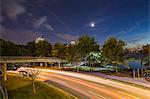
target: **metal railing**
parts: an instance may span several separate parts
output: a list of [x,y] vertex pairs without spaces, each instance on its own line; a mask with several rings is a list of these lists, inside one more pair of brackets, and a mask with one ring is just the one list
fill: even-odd
[[38,57],[24,56],[0,56],[0,62],[9,62],[7,61],[13,62],[11,61],[16,61],[16,60],[20,62],[23,61],[29,61],[30,63],[31,59],[34,63],[36,61],[39,62],[37,61],[45,62],[43,61],[47,62],[52,61],[60,62],[64,62],[66,60],[62,60],[55,57]]
[[38,57],[24,56],[0,56],[0,60],[9,60],[9,59],[13,60],[14,58],[14,60],[19,59],[59,59],[55,57]]

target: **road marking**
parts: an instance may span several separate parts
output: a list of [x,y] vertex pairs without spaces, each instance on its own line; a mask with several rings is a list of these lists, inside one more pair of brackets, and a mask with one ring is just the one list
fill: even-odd
[[97,85],[104,88],[105,86],[99,84]]
[[63,83],[61,84],[66,84],[68,83],[60,80],[55,80],[55,82],[60,82],[60,84]]
[[92,91],[88,91],[91,93],[104,99],[107,99],[105,97],[96,93]]
[[126,95],[135,99],[140,99],[140,98],[126,93],[119,91],[118,92],[125,95]]

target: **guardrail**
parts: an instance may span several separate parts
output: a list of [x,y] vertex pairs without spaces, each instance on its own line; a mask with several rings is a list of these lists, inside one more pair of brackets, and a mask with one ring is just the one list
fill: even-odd
[[23,59],[57,59],[59,58],[53,57],[38,57],[24,56],[0,56],[0,60],[10,60]]
[[53,61],[58,62],[65,62],[65,60],[62,60],[55,57],[38,57],[24,56],[0,56],[0,62],[2,63],[7,62],[5,63],[10,62],[10,63],[13,62],[28,62],[26,61],[31,62],[49,62]]

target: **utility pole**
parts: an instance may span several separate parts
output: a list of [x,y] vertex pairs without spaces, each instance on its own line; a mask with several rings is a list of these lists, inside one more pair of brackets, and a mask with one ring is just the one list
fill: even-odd
[[61,67],[61,66],[60,62],[58,62],[59,70]]
[[138,77],[140,77],[139,68],[137,69]]
[[45,61],[45,67],[49,66],[48,65],[47,61],[46,63]]
[[3,75],[4,77],[4,81],[7,81],[7,73],[6,75],[7,69],[7,63],[4,63],[4,70]]

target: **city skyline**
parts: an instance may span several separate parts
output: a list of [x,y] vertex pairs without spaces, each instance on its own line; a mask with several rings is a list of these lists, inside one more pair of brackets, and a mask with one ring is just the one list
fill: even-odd
[[31,0],[1,0],[1,10],[0,23],[1,21],[0,30],[1,38],[7,40],[13,41],[13,42],[21,44],[25,44],[30,41],[34,41],[37,36],[42,36],[52,43],[61,42],[67,43],[71,40],[76,40],[82,35],[88,35],[94,37],[101,47],[107,39],[111,36],[115,37],[122,40],[126,41],[129,47],[133,47],[149,43],[149,14],[148,15],[149,4],[148,0],[135,0],[137,1],[124,0],[120,1],[116,0],[87,0],[86,1],[82,0],[37,0],[36,2]]

